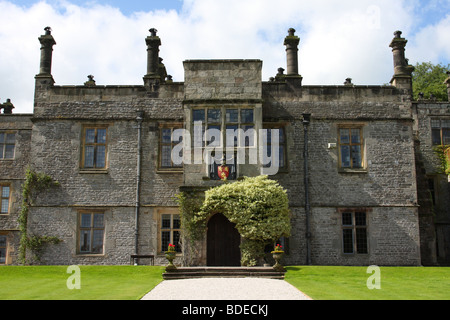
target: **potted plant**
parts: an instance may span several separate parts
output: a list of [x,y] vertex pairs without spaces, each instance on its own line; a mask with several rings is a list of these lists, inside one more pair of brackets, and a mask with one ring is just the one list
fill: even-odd
[[169,262],[168,266],[166,267],[166,271],[168,271],[176,269],[176,267],[173,263],[174,258],[175,260],[176,254],[175,245],[171,244],[169,244],[168,249],[169,250],[165,252],[165,255],[167,259]]
[[284,254],[284,252],[282,246],[279,244],[277,244],[274,250],[274,251],[271,252],[275,261],[275,265],[273,267],[274,270],[279,271],[285,271],[284,267],[280,264],[280,260],[281,260]]

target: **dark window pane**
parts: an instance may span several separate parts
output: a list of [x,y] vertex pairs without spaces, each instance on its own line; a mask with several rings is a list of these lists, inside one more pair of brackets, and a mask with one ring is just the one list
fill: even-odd
[[340,129],[340,143],[342,144],[346,144],[350,143],[349,129]]
[[349,168],[351,167],[350,156],[350,146],[341,146],[340,151],[341,149],[341,166],[345,168]]
[[94,166],[94,146],[86,146],[85,149],[85,156],[84,167],[87,168],[93,168]]
[[5,133],[0,133],[0,144],[5,142]]
[[161,166],[164,167],[170,167],[172,166],[171,155],[171,146],[162,146],[161,153],[162,151],[161,158]]
[[432,141],[433,145],[440,145],[441,143],[441,130],[439,129],[432,129]]
[[255,138],[255,133],[254,126],[252,125],[248,125],[243,127],[244,141],[244,145],[247,146],[254,146]]
[[226,112],[226,122],[229,123],[237,123],[238,121],[238,109],[227,109]]
[[14,157],[14,153],[15,145],[6,145],[5,150],[5,154],[4,158],[7,159],[13,159]]
[[100,254],[103,253],[103,230],[95,230],[94,229],[93,234],[92,253]]
[[241,109],[241,123],[253,123],[254,119],[254,114],[253,109]]
[[93,225],[94,228],[103,228],[104,224],[104,215],[102,214],[94,214],[94,218]]
[[106,129],[98,129],[97,132],[97,143],[101,143],[102,144],[106,143]]
[[193,120],[194,122],[199,121],[204,122],[205,120],[205,110],[203,109],[196,109],[194,110],[193,111]]
[[237,146],[238,144],[238,133],[237,128],[238,130],[238,125],[227,125],[226,128],[226,146],[228,147]]
[[178,231],[173,231],[173,243],[175,246],[176,253],[177,252],[181,252],[180,239],[180,232]]
[[181,224],[180,220],[180,216],[178,215],[173,215],[173,229],[179,229]]
[[443,144],[446,145],[450,145],[450,129],[442,129]]
[[356,231],[356,241],[357,253],[361,254],[365,254],[368,253],[367,244],[367,233],[366,228],[357,228]]
[[343,232],[343,252],[346,253],[353,253],[353,231],[350,229],[344,229]]
[[4,214],[8,213],[9,209],[9,199],[2,199],[1,202],[1,208],[0,213]]
[[170,145],[171,141],[171,136],[172,130],[170,129],[162,129],[161,131],[162,139],[162,143],[169,143]]
[[342,214],[342,224],[345,226],[349,226],[353,225],[352,217],[352,213],[350,212],[345,212],[343,213]]
[[353,168],[360,168],[362,167],[361,156],[361,146],[357,145],[359,146],[352,146],[352,162]]
[[360,129],[351,129],[351,140],[353,144],[358,143],[360,143],[361,139],[360,138]]
[[85,142],[88,143],[95,143],[95,129],[86,129],[86,133]]
[[90,230],[81,230],[80,233],[80,252],[90,252]]
[[161,227],[164,229],[170,229],[171,227],[171,215],[167,214],[163,214],[165,215],[162,215],[162,223]]
[[15,144],[15,134],[7,134],[6,137],[6,143],[9,144]]
[[208,117],[208,123],[221,123],[221,110],[219,109],[208,109],[208,113],[207,111]]
[[91,214],[82,214],[81,217],[81,227],[83,228],[87,228],[91,227]]
[[356,212],[355,215],[355,225],[358,226],[365,226],[366,224],[366,213],[364,212]]
[[161,234],[161,251],[167,251],[170,241],[170,231],[162,231]]
[[104,146],[97,146],[97,151],[96,164],[96,168],[103,168],[105,167],[106,153],[106,147]]
[[1,195],[2,198],[9,198],[10,192],[10,187],[6,186],[2,186],[4,187],[0,187],[2,192]]
[[0,236],[0,247],[6,247],[6,236]]

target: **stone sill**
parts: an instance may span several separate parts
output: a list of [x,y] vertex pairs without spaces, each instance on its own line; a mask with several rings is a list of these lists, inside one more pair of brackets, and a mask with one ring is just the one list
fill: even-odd
[[368,170],[366,169],[359,169],[343,168],[339,168],[338,171],[338,173],[351,174],[368,174]]
[[93,169],[79,169],[79,174],[108,174],[109,172],[109,170],[107,169],[101,169],[97,170]]

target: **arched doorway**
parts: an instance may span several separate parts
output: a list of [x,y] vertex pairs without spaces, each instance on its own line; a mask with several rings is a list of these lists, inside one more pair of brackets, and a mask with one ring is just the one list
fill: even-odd
[[235,224],[231,223],[223,214],[219,213],[211,217],[208,223],[207,228],[207,266],[240,266],[240,235],[235,226]]

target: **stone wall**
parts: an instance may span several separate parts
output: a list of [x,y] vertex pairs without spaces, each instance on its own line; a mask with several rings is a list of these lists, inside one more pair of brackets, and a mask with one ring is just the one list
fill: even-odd
[[7,236],[7,243],[8,247],[7,252],[8,258],[6,264],[17,264],[18,249],[20,237],[18,218],[22,202],[22,185],[25,178],[25,173],[30,161],[31,156],[30,152],[31,146],[32,124],[31,119],[32,115],[28,114],[17,115],[15,114],[0,114],[0,131],[8,131],[16,133],[15,148],[15,152],[14,159],[0,159],[0,184],[10,186],[10,201],[9,214],[4,215],[0,215],[0,234]]

